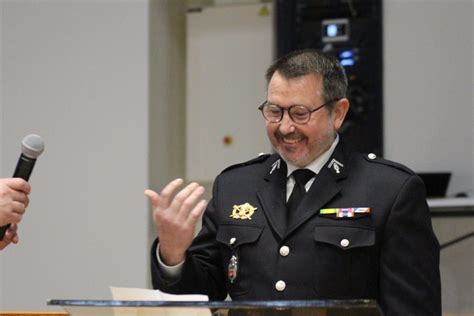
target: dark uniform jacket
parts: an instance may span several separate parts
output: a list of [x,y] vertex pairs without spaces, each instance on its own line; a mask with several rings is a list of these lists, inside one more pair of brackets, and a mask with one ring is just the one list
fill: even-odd
[[[321,170],[297,210],[297,220],[285,224],[287,165],[277,154],[262,156],[248,162],[233,166],[223,171],[215,180],[212,198],[204,215],[202,229],[188,250],[181,275],[176,279],[167,278],[160,269],[156,257],[157,239],[152,248],[152,282],[154,287],[166,292],[180,294],[207,294],[211,300],[224,299],[228,293],[233,300],[291,300],[368,298],[377,300],[386,315],[441,315],[439,263],[439,244],[433,232],[422,180],[406,167],[371,155],[347,154],[341,142],[326,165]],[[331,208],[371,208],[363,213],[354,213],[354,217],[341,217],[321,210]]]

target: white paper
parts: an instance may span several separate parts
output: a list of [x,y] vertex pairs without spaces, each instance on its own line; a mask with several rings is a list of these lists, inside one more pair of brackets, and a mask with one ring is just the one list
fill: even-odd
[[[143,289],[135,288],[111,287],[112,296],[113,300],[126,301],[208,301],[208,297],[205,295],[177,295],[165,293],[158,290]],[[132,309],[114,308],[114,316],[149,316],[153,315],[166,316],[211,316],[210,310],[205,308],[191,308],[163,307],[159,308],[144,307]]]

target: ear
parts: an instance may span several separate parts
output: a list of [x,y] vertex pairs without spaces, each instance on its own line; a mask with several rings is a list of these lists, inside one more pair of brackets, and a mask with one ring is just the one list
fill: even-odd
[[338,130],[342,125],[349,109],[349,100],[346,98],[342,98],[334,105],[332,113],[332,117],[334,124],[335,129]]

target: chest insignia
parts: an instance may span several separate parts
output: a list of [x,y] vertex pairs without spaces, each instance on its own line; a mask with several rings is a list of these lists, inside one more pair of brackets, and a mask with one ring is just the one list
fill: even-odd
[[251,217],[257,209],[250,204],[248,203],[244,203],[246,204],[239,205],[235,205],[234,204],[232,213],[230,216],[231,218],[244,220],[246,219],[251,220]]
[[355,214],[366,214],[370,213],[371,208],[365,207],[357,207],[353,208],[336,208],[320,209],[319,214],[326,215],[335,214],[337,218],[341,218],[354,217]]

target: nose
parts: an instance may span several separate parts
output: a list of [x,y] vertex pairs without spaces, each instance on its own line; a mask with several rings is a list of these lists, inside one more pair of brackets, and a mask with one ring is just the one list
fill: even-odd
[[291,133],[295,131],[295,128],[294,123],[290,117],[288,111],[284,111],[283,114],[283,116],[280,122],[279,123],[279,131],[283,134],[285,135]]

